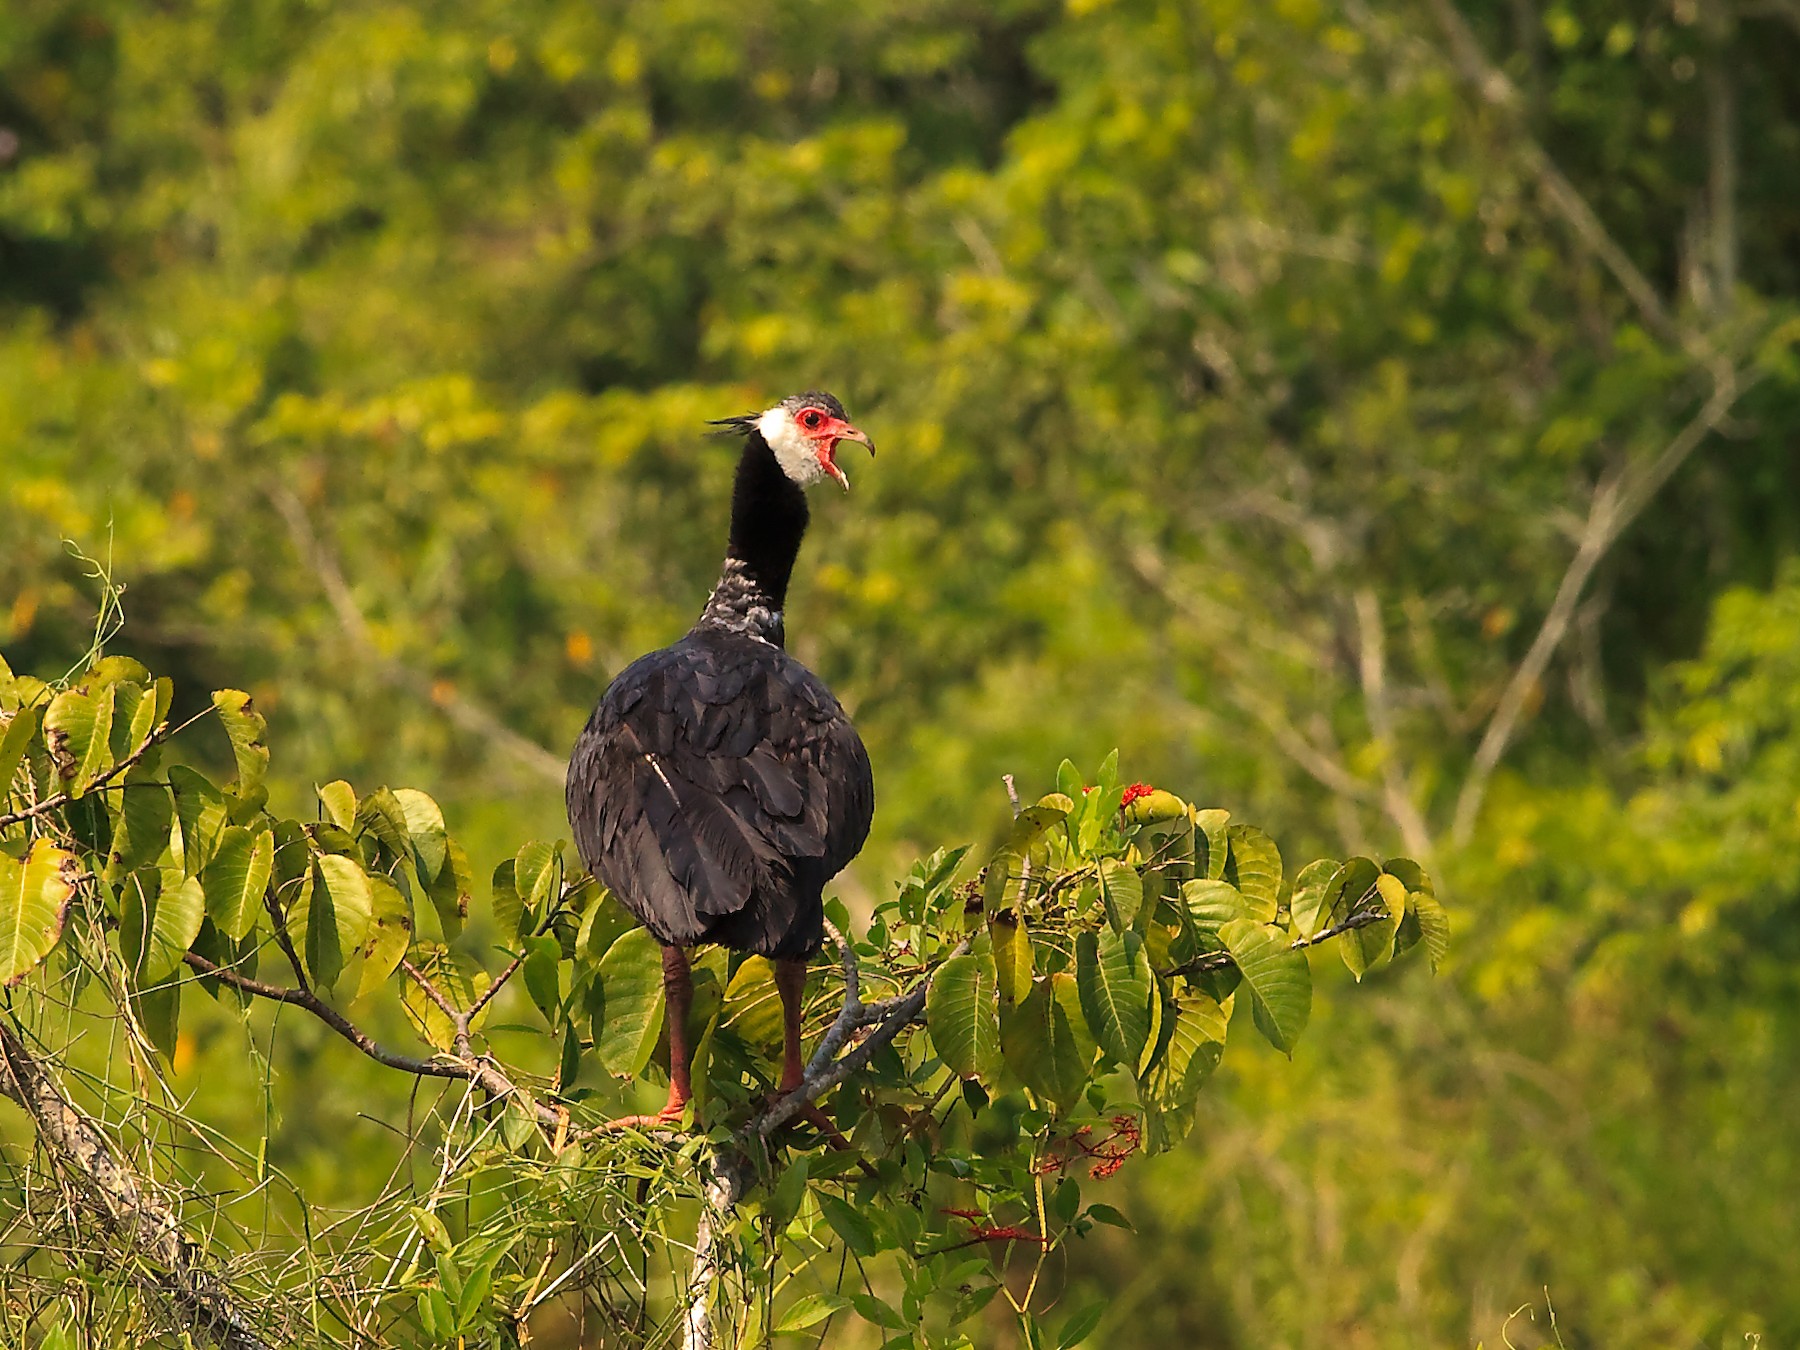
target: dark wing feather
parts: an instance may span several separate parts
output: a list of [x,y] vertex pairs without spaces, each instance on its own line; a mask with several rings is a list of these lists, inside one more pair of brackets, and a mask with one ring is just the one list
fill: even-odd
[[682,945],[715,941],[773,956],[808,956],[822,941],[821,889],[862,848],[873,815],[873,782],[866,751],[844,711],[820,680],[784,651],[743,635],[700,629],[679,643],[634,662],[609,687],[574,748],[567,786],[568,809],[582,859],[662,941]]

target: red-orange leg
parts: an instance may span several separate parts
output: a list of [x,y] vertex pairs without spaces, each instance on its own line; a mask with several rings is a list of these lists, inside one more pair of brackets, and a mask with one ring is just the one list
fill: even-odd
[[662,950],[663,969],[670,1064],[670,1088],[666,1105],[656,1115],[633,1115],[616,1119],[601,1128],[627,1128],[664,1127],[679,1123],[692,1096],[691,1075],[691,1048],[688,1042],[687,1021],[693,994],[689,962],[680,946],[665,945]]

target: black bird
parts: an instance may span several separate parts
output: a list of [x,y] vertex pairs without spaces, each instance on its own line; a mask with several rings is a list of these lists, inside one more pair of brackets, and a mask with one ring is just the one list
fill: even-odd
[[809,517],[804,488],[828,476],[850,486],[833,455],[840,440],[874,446],[832,395],[816,390],[785,399],[767,410],[714,423],[745,436],[733,493],[729,544],[719,580],[694,627],[681,641],[634,661],[610,683],[573,749],[565,797],[576,843],[586,865],[662,943],[671,1066],[670,1096],[660,1115],[628,1123],[667,1123],[679,1119],[692,1093],[685,1019],[693,996],[685,948],[710,942],[771,957],[784,1015],[783,1094],[801,1083],[800,1020],[806,961],[823,945],[822,889],[863,847],[873,814],[873,781],[866,750],[846,714],[824,683],[784,650],[784,596]]

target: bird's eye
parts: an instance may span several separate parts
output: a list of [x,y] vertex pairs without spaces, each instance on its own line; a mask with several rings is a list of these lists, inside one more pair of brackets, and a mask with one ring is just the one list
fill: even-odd
[[816,410],[809,409],[801,415],[800,421],[807,429],[815,429],[819,427],[823,419],[820,413]]

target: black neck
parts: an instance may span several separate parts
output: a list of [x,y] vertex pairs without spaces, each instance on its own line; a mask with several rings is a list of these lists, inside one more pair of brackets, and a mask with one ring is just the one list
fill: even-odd
[[771,610],[782,610],[792,571],[810,517],[804,491],[783,472],[760,431],[750,430],[735,477],[727,557],[740,561],[761,599]]

